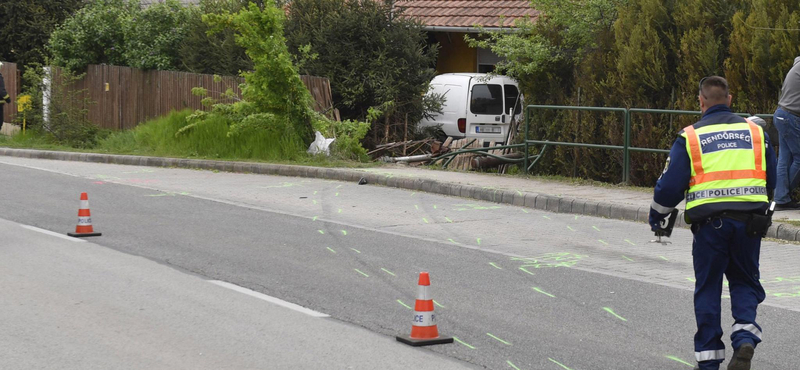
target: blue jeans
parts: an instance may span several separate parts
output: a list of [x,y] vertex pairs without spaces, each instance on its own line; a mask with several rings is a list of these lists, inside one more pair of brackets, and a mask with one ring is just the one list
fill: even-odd
[[721,326],[721,295],[723,291],[723,274],[728,278],[730,292],[732,315],[735,320],[731,335],[732,348],[736,349],[746,342],[755,345],[761,342],[761,327],[756,323],[757,307],[765,298],[765,293],[759,280],[759,260],[761,237],[747,237],[745,222],[722,218],[714,218],[710,222],[694,227],[693,258],[696,281],[694,300],[697,329],[694,342],[696,354],[701,370],[717,370],[725,357],[724,352],[725,347],[721,339],[723,332]]
[[800,117],[794,115],[780,108],[774,113],[773,122],[779,133],[779,151],[777,167],[777,181],[775,193],[775,201],[779,204],[785,204],[791,201],[791,193],[793,189],[797,187],[800,180],[800,144]]

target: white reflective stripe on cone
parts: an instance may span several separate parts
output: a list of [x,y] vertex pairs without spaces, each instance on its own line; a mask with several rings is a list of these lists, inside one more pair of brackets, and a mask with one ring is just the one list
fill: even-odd
[[719,350],[712,350],[697,352],[695,352],[696,360],[699,362],[713,360],[725,360],[725,349]]
[[428,293],[428,286],[423,285],[419,285],[418,288],[418,293],[417,300],[430,300]]
[[414,317],[412,325],[421,327],[428,326],[432,326],[436,325],[436,318],[435,313],[430,311],[426,312],[414,311]]
[[734,324],[732,327],[732,333],[741,330],[745,330],[751,333],[761,340],[762,336],[762,332],[755,325],[751,324]]
[[91,225],[91,217],[79,217],[78,220],[78,225],[81,226],[86,226]]
[[83,209],[89,209],[89,204],[88,200],[81,200],[80,203],[80,208]]

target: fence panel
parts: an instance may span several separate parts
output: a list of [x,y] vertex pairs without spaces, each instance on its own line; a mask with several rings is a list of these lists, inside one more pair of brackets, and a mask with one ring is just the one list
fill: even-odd
[[12,122],[16,116],[17,110],[16,101],[19,89],[19,82],[17,64],[4,62],[0,68],[0,73],[3,76],[5,87],[12,101],[11,104],[4,104],[3,114],[2,121],[7,122]]

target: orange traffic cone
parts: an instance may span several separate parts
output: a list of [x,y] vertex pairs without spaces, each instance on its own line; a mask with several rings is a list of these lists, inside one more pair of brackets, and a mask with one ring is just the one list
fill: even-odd
[[81,199],[80,208],[78,214],[78,222],[75,233],[68,233],[67,235],[74,237],[80,237],[101,236],[101,233],[95,233],[93,229],[91,221],[91,217],[88,200],[88,196],[85,192],[81,194],[80,201]]
[[397,336],[396,339],[401,342],[413,346],[419,346],[450,343],[453,343],[453,337],[440,337],[436,322],[436,316],[434,313],[434,304],[432,299],[428,293],[428,288],[431,284],[428,272],[421,272],[419,278],[419,286],[418,295],[415,306],[414,318],[412,322],[412,328],[410,336]]

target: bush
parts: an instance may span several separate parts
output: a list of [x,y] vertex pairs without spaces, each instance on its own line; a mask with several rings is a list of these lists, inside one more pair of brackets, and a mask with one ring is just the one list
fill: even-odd
[[401,16],[402,8],[394,6],[395,1],[307,0],[293,0],[289,10],[286,32],[288,46],[295,59],[302,62],[302,71],[308,74],[330,78],[333,99],[341,113],[343,119],[364,120],[370,107],[379,108],[384,114],[371,125],[370,144],[403,139],[405,135],[403,131],[406,119],[412,132],[427,108],[423,99],[435,72],[433,68],[436,59],[437,47],[427,48],[427,34],[419,23]]
[[75,72],[83,70],[90,64],[105,64],[127,66],[143,69],[177,69],[180,64],[178,51],[187,33],[188,10],[180,5],[177,0],[168,0],[142,9],[139,0],[94,0],[68,19],[52,33],[48,45],[54,65],[65,67]]
[[[46,72],[41,66],[33,65],[26,70],[24,76],[26,83],[24,94],[31,96],[31,110],[26,113],[27,127],[45,136],[46,140],[59,145],[64,145],[76,148],[91,148],[95,146],[99,137],[108,133],[90,122],[88,116],[88,106],[93,103],[88,99],[86,90],[70,88],[74,83],[82,78],[82,75],[76,75],[67,70],[50,72]],[[50,102],[46,110],[42,103],[45,99]],[[50,79],[50,83],[46,83],[45,78]]]
[[230,29],[226,29],[213,33],[208,33],[211,29],[202,19],[203,15],[221,13],[225,11],[232,13],[238,12],[243,6],[247,4],[249,0],[202,0],[198,7],[190,7],[189,12],[186,37],[178,50],[182,69],[194,73],[228,75],[237,75],[243,71],[253,70],[253,63],[246,54],[245,49],[236,43],[234,31]]

